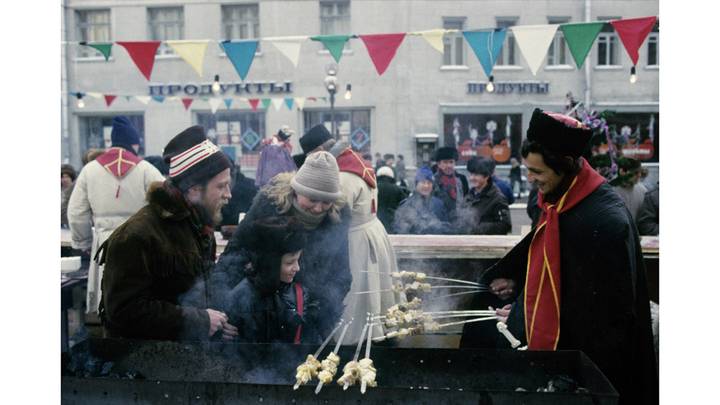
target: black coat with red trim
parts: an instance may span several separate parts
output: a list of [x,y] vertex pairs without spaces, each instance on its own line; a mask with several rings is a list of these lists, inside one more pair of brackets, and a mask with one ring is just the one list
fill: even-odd
[[[582,350],[596,363],[620,394],[621,404],[650,404],[658,402],[658,374],[653,345],[646,276],[639,236],[631,216],[620,198],[606,182],[574,207],[559,216],[561,263],[561,293],[560,336],[557,349]],[[508,320],[508,328],[514,336],[526,344],[525,321],[523,297],[529,247],[533,236],[532,231],[503,258],[485,272],[481,278],[481,283],[490,284],[495,278],[508,278],[515,281],[517,296]],[[473,347],[473,341],[464,337],[461,347]],[[509,344],[504,339],[499,341],[500,347],[508,348]],[[464,329],[464,335],[472,335],[472,327]]]

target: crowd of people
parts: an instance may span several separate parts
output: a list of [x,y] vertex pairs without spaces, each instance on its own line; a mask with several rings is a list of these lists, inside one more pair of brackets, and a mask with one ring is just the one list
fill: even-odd
[[[511,185],[496,176],[494,160],[475,156],[466,163],[468,177],[457,171],[458,151],[450,146],[438,149],[432,166],[417,168],[413,181],[408,180],[403,155],[375,156],[376,166],[345,143],[334,139],[323,124],[313,127],[298,140],[303,152],[293,156],[289,141],[294,132],[285,126],[264,143],[256,180],[246,178],[232,160],[208,139],[202,126],[191,126],[171,139],[158,158],[138,156],[139,133],[125,117],[113,119],[112,146],[87,162],[78,175],[68,164],[61,167],[63,221],[71,230],[73,248],[89,253],[94,259],[88,280],[87,312],[97,312],[109,336],[149,339],[306,343],[317,344],[343,319],[363,319],[367,313],[381,314],[407,298],[392,289],[391,278],[383,275],[399,268],[387,233],[503,235],[511,231],[509,207],[514,197]],[[528,205],[534,217],[533,231],[482,276],[481,282],[507,304],[496,312],[531,350],[579,349],[590,355],[619,391],[623,403],[642,403],[657,396],[657,370],[652,348],[648,299],[638,229],[658,233],[658,188],[645,192],[640,187],[640,166],[630,160],[618,161],[620,178],[612,185],[581,156],[591,132],[572,117],[535,110],[521,152],[535,198]],[[217,258],[214,232],[223,225],[236,225],[222,254]],[[362,321],[347,330],[346,344],[361,340]],[[461,344],[472,348],[474,340],[472,328],[467,328]],[[517,158],[510,169],[512,182],[518,181]],[[375,290],[378,294],[355,294]]]

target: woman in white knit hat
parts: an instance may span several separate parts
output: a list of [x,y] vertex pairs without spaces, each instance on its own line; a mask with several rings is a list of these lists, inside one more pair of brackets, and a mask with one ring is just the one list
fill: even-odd
[[343,300],[350,289],[352,278],[349,267],[348,246],[348,231],[350,224],[350,212],[340,191],[338,166],[334,157],[328,152],[320,151],[308,155],[302,167],[295,173],[282,173],[275,176],[256,196],[252,205],[219,259],[213,277],[214,288],[218,289],[221,297],[245,278],[245,269],[251,261],[253,253],[242,229],[260,219],[281,216],[293,217],[303,224],[309,239],[300,259],[300,267],[304,270],[297,275],[297,281],[309,290],[310,294],[318,298],[318,330],[322,336],[326,336],[338,322],[343,312]]

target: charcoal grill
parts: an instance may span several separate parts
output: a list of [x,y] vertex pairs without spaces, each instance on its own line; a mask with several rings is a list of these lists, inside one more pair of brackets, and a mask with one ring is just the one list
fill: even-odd
[[[580,351],[526,352],[510,350],[404,348],[373,346],[371,356],[377,369],[377,387],[362,395],[356,385],[345,391],[335,383],[323,388],[319,395],[313,394],[317,381],[293,391],[295,369],[317,346],[278,344],[184,343],[173,342],[91,338],[74,346],[63,358],[62,404],[108,404],[146,403],[217,404],[244,403],[263,404],[328,403],[350,403],[390,404],[397,403],[430,404],[596,404],[604,405],[617,404],[618,394],[590,359]],[[72,370],[71,365],[81,363],[88,355],[102,362],[113,362],[108,376],[87,376]],[[549,380],[558,375],[569,376],[584,388],[585,392],[536,392],[537,388],[546,386]],[[348,346],[340,349],[341,367],[353,356],[354,347]]]

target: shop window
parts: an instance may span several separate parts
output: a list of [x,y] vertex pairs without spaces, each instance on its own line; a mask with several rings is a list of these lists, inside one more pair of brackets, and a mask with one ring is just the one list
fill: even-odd
[[[608,134],[616,149],[621,155],[639,160],[646,163],[657,163],[659,155],[659,112],[628,113],[614,112],[607,115]],[[603,133],[593,136],[592,147],[593,153],[603,153],[608,150],[607,137]]]
[[464,113],[462,114],[444,114],[443,121],[444,146],[453,146],[457,148],[459,153],[458,165],[465,165],[468,160],[475,156],[483,156],[492,158],[498,163],[508,163],[511,157],[519,158],[522,138],[522,114],[484,114]]
[[243,168],[256,169],[258,164],[259,154],[265,134],[265,112],[259,112],[231,111],[219,111],[214,114],[210,113],[197,113],[197,124],[205,128],[208,138],[222,149],[229,155],[235,157],[235,161]]
[[[106,149],[112,146],[111,142],[112,122],[114,115],[106,115],[102,116],[79,116],[79,136],[81,156],[83,156],[88,149]],[[139,155],[145,155],[144,125],[144,116],[141,114],[125,115],[140,134]]]
[[371,115],[369,109],[336,109],[332,115],[329,110],[317,111],[305,111],[304,116],[304,130],[305,132],[314,126],[320,124],[324,124],[329,131],[332,131],[332,120],[333,114],[336,124],[337,132],[340,139],[346,139],[351,145],[353,149],[361,153],[369,153],[371,149]]
[[[76,26],[77,31],[76,34],[79,42],[111,42],[111,34],[110,9],[104,9],[102,10],[78,10],[75,12]],[[93,48],[86,46],[77,46],[78,51],[77,56],[80,58],[104,58],[103,54],[99,51]]]

